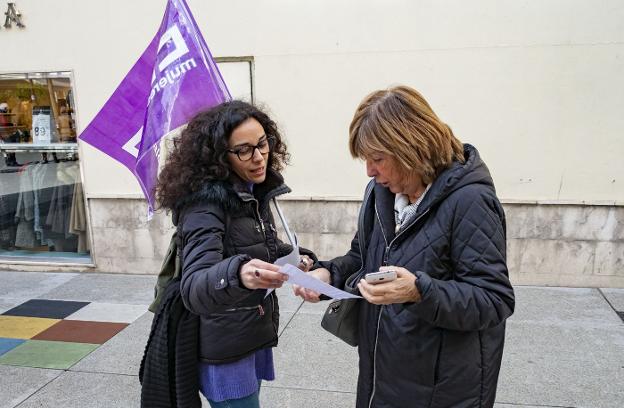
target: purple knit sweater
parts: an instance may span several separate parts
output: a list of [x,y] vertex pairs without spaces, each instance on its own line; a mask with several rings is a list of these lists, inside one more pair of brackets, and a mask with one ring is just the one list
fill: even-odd
[[275,379],[272,348],[259,350],[253,354],[235,362],[231,363],[215,365],[200,362],[199,370],[200,380],[200,389],[202,393],[207,399],[218,402],[226,400],[243,398],[252,394],[257,391],[261,380],[271,381]]

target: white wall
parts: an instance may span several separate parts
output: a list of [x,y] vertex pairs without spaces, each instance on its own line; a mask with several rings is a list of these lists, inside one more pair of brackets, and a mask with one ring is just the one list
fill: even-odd
[[[374,0],[257,1],[245,0],[211,1],[189,0],[190,7],[214,56],[254,56],[256,100],[267,104],[286,134],[294,160],[286,175],[294,196],[359,197],[365,180],[362,164],[351,160],[346,146],[348,124],[359,101],[370,91],[403,82],[422,91],[437,112],[463,141],[476,144],[491,169],[501,198],[509,200],[624,203],[623,116],[624,96],[624,2],[617,0],[488,0],[472,1]],[[0,30],[3,54],[0,60],[0,72],[74,70],[80,130],[88,124],[147,45],[159,25],[165,5],[165,0],[53,1],[18,0],[17,5],[24,16],[25,30]],[[87,194],[93,197],[115,194],[139,194],[138,185],[124,168],[83,143],[82,154]]]

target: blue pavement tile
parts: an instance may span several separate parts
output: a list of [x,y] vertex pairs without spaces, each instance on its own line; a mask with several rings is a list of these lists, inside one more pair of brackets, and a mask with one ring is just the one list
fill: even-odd
[[0,338],[0,356],[11,350],[21,344],[25,342],[25,340],[20,339],[4,338]]
[[64,301],[58,300],[32,299],[3,313],[3,315],[12,316],[32,317],[58,319],[63,319],[81,309],[91,302]]

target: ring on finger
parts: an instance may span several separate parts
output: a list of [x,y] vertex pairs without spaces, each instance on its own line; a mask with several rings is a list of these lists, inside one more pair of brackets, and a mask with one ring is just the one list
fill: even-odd
[[255,269],[254,273],[256,277],[260,278],[258,277],[260,277],[260,273],[258,269]]

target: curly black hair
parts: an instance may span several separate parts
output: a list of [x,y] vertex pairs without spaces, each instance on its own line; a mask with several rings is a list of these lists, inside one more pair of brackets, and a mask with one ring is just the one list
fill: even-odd
[[189,123],[178,138],[174,139],[174,147],[167,159],[164,167],[160,173],[155,189],[158,207],[173,210],[181,199],[199,190],[207,183],[217,181],[224,181],[229,178],[232,170],[226,157],[229,139],[234,129],[250,118],[257,120],[263,128],[267,137],[274,137],[275,143],[268,157],[268,168],[280,172],[288,162],[289,158],[286,145],[283,141],[276,124],[269,116],[257,107],[246,102],[236,100],[223,103],[203,112],[198,113]]

